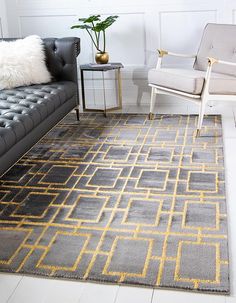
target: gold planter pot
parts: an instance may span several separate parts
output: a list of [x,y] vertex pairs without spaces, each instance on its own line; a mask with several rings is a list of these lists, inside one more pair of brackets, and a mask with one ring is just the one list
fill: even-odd
[[99,64],[107,64],[109,60],[109,55],[106,51],[105,53],[96,53],[95,58],[96,63]]

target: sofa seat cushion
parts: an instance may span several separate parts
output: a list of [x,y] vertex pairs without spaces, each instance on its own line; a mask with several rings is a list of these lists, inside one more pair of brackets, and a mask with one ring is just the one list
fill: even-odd
[[[207,72],[191,69],[184,69],[164,68],[159,69],[150,69],[148,77],[149,83],[152,84],[184,92],[191,94],[197,95],[201,94],[203,88],[205,73]],[[211,73],[211,79],[209,89],[209,94],[224,94],[228,95],[232,94],[236,94],[236,77],[228,75],[217,73]]]
[[4,153],[25,136],[35,127],[67,101],[73,97],[76,93],[77,88],[75,83],[68,81],[62,81],[41,85],[35,85],[24,87],[20,87],[13,89],[0,91],[0,156]]

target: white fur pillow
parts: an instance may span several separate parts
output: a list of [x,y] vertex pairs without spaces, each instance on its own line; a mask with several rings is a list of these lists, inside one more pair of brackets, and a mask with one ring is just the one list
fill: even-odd
[[45,61],[45,56],[43,42],[40,37],[33,35],[35,36],[29,36],[23,39],[8,42],[4,41],[0,42],[0,90],[12,88],[20,86],[25,86],[33,84],[37,84],[46,83],[50,82],[51,76],[46,66]]

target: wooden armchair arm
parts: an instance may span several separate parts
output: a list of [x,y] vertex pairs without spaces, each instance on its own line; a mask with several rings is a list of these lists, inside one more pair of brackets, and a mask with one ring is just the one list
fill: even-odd
[[232,66],[236,66],[236,63],[235,63],[228,61],[221,60],[214,58],[210,57],[206,58],[208,59],[208,65],[212,66],[212,65],[217,63],[219,64],[223,64]]
[[159,57],[161,57],[161,58],[165,56],[166,55],[181,57],[186,58],[196,58],[196,55],[190,54],[184,54],[176,53],[160,49],[156,50],[158,51]]
[[167,51],[165,50],[159,49],[157,50],[159,57],[158,55],[158,60],[156,68],[161,68],[162,60],[162,58],[166,55],[179,57],[186,58],[196,58],[196,55],[185,54],[181,54]]

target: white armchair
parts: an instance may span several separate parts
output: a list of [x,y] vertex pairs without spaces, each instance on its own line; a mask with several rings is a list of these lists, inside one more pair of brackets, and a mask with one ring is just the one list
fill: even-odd
[[[199,49],[197,55],[191,55],[179,54],[163,50],[158,50],[158,60],[156,68],[149,71],[148,79],[149,85],[152,89],[151,96],[149,120],[154,118],[154,108],[157,94],[164,94],[179,97],[199,104],[199,114],[196,134],[199,135],[202,125],[205,109],[207,102],[211,100],[218,101],[236,101],[236,25],[216,24],[208,24],[205,28]],[[163,57],[168,55],[195,59],[193,69],[162,68],[162,61]]]

